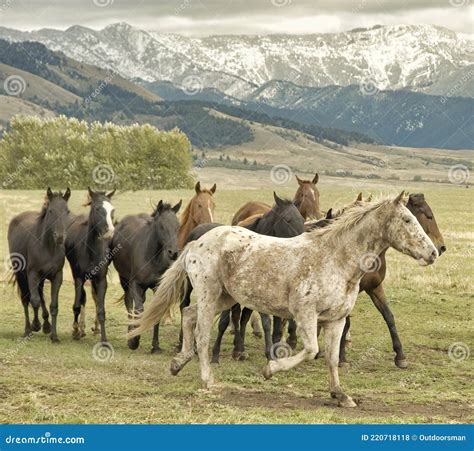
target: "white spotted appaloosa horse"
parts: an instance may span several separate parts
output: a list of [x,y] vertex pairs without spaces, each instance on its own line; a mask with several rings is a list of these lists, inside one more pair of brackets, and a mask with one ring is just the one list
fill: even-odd
[[277,372],[289,370],[304,361],[314,359],[319,351],[317,330],[320,323],[325,332],[325,348],[330,377],[330,394],[343,407],[356,407],[355,403],[341,388],[338,374],[339,346],[346,318],[353,308],[359,291],[359,283],[364,273],[363,261],[370,255],[377,256],[390,247],[410,256],[423,265],[433,264],[439,253],[414,216],[405,206],[406,200],[403,191],[398,197],[353,207],[330,225],[292,238],[283,239],[259,235],[239,227],[223,226],[210,231],[200,239],[189,244],[178,259],[165,274],[152,302],[137,321],[138,327],[130,334],[135,335],[153,327],[172,306],[181,300],[189,277],[198,301],[183,311],[183,324],[184,338],[182,350],[172,361],[171,372],[176,375],[194,355],[194,338],[197,344],[202,380],[208,388],[214,383],[209,360],[209,339],[215,315],[237,303],[254,310],[268,314],[296,320],[305,349],[294,355],[268,362],[263,371],[264,377],[269,378]]

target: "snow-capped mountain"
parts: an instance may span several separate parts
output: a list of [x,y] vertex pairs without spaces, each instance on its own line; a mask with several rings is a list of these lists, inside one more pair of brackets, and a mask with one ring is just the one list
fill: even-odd
[[[272,80],[290,81],[298,85],[312,87],[360,85],[373,85],[378,89],[406,89],[450,96],[466,95],[465,83],[472,83],[474,71],[469,66],[474,64],[474,41],[472,35],[459,34],[442,27],[426,25],[376,26],[372,28],[332,34],[250,36],[246,35],[194,38],[141,30],[124,23],[116,23],[99,31],[75,25],[64,31],[46,29],[30,32],[24,32],[0,27],[0,38],[18,41],[31,40],[41,42],[51,49],[62,52],[74,59],[114,70],[126,78],[150,81],[169,81],[179,86],[194,76],[201,87],[213,88],[240,99],[250,96],[260,86]],[[450,80],[457,80],[458,88],[454,87]]]

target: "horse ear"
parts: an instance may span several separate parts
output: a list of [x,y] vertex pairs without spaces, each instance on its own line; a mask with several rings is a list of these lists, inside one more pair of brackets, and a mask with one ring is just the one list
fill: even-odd
[[195,190],[198,195],[201,192],[201,188],[200,181],[198,181],[195,185]]
[[90,198],[91,200],[92,198],[94,194],[94,193],[90,187],[88,187],[88,194]]
[[318,182],[319,180],[319,175],[320,174],[316,173],[312,181],[312,182],[315,186]]
[[106,193],[106,197],[110,200],[112,198],[116,191],[116,189],[114,189],[114,190],[110,192],[107,195]]
[[71,191],[69,187],[67,187],[65,192],[63,196],[63,199],[67,202],[69,200],[71,193]]
[[358,201],[362,201],[363,195],[362,197],[362,192],[360,192],[357,197],[356,199],[356,203]]
[[214,184],[211,188],[210,191],[213,195],[216,191],[216,189],[217,187],[215,182]]
[[179,213],[178,212],[182,204],[182,199],[180,199],[180,200],[176,205],[172,207],[172,209],[175,213]]
[[333,219],[332,212],[332,208],[331,208],[327,211],[325,219]]
[[278,197],[278,196],[275,191],[274,194],[273,192],[274,198],[276,205],[281,206],[282,203],[282,199]]
[[402,203],[406,205],[407,201],[407,199],[403,190],[394,200],[393,202],[397,204],[398,203]]
[[302,186],[304,182],[297,176],[299,175],[295,175],[296,178],[299,185]]
[[366,202],[371,202],[373,197],[372,193],[371,193],[366,200]]
[[164,201],[160,200],[157,205],[156,211],[159,212],[161,212],[163,207],[163,202]]
[[50,187],[47,188],[47,194],[46,192],[48,199],[51,199],[53,197],[53,193]]

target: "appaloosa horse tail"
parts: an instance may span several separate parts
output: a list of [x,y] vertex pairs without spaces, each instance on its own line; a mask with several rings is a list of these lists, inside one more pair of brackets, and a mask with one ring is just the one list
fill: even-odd
[[145,307],[144,311],[132,324],[137,327],[128,333],[128,339],[132,338],[141,334],[147,330],[152,328],[161,321],[165,314],[169,312],[173,304],[181,302],[187,289],[188,280],[185,268],[185,261],[188,248],[186,248],[179,257],[168,270],[164,273],[154,296],[150,303]]

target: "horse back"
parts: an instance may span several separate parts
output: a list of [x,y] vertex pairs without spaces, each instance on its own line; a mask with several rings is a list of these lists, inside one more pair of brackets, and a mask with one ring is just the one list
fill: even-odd
[[240,222],[251,216],[259,214],[263,215],[272,209],[271,205],[261,202],[248,202],[239,209],[234,216],[232,220],[232,225],[236,225]]
[[8,240],[10,253],[20,253],[25,256],[27,255],[28,244],[31,238],[36,236],[38,234],[37,227],[39,222],[40,212],[28,211],[15,216],[11,221],[8,228]]

